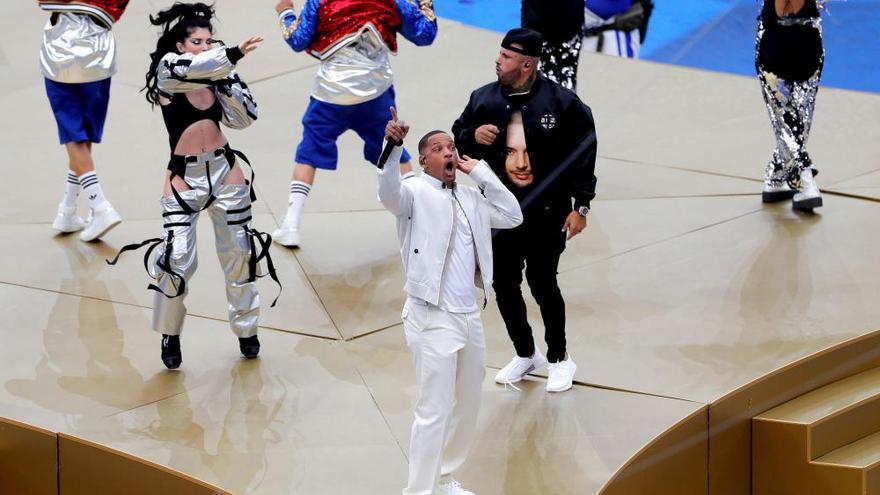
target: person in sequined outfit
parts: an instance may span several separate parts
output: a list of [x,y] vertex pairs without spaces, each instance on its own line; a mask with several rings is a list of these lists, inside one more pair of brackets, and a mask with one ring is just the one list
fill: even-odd
[[569,89],[576,91],[577,72],[582,40],[582,28],[584,20],[584,7],[583,0],[523,0],[521,8],[522,26],[541,33],[544,39],[540,58],[539,71],[552,80]]
[[[296,151],[293,175],[290,185],[288,207],[280,227],[273,232],[274,241],[289,248],[300,245],[300,219],[303,207],[314,183],[316,169],[336,170],[338,157],[336,140],[344,131],[354,130],[364,142],[363,156],[369,163],[377,164],[383,146],[385,125],[391,117],[389,107],[396,107],[390,56],[397,53],[397,33],[419,46],[430,45],[437,35],[437,24],[431,0],[307,0],[297,16],[292,0],[280,0],[276,6],[284,41],[296,52],[305,51],[320,61],[308,106],[302,118],[303,134]],[[410,154],[402,150],[402,173],[411,173]]]
[[[106,198],[96,173],[92,153],[92,145],[101,142],[109,103],[111,80],[116,71],[116,44],[111,29],[125,11],[129,0],[38,0],[38,6],[52,14],[43,30],[40,54],[40,66],[45,82],[46,93],[56,120],[60,144],[65,145],[69,163],[64,197],[59,205],[52,227],[63,234],[81,231],[80,239],[84,241],[97,240],[122,221],[121,217]],[[90,213],[86,222],[77,214],[77,200],[81,191],[86,193],[89,201]]]
[[814,177],[818,172],[805,148],[811,127],[817,92],[824,62],[820,9],[817,0],[764,0],[763,7],[758,19],[756,46],[756,69],[776,140],[776,147],[765,169],[762,201],[767,203],[793,199],[793,209],[807,211],[822,206],[822,198]]

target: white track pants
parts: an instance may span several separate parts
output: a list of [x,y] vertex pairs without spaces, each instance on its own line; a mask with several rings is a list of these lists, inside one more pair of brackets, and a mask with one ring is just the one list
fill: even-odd
[[469,313],[450,313],[417,299],[409,298],[402,312],[406,339],[413,355],[419,392],[411,434],[408,485],[403,495],[432,495],[441,479],[449,478],[465,461],[473,439],[479,407],[482,384],[485,373],[485,340],[479,310]]

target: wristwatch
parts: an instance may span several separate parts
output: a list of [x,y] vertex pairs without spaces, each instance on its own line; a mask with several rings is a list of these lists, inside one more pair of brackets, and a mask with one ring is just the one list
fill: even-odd
[[590,210],[590,208],[585,206],[582,206],[576,209],[576,210],[582,217],[586,218]]

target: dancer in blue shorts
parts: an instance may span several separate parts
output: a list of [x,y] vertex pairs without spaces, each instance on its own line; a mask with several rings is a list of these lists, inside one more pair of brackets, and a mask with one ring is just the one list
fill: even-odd
[[[321,61],[303,120],[303,137],[297,149],[287,211],[281,226],[272,233],[273,240],[285,246],[295,247],[300,244],[299,226],[301,213],[314,181],[316,169],[336,170],[338,156],[336,140],[345,131],[354,130],[364,142],[363,157],[371,163],[377,163],[383,146],[385,125],[391,118],[389,107],[396,106],[390,57],[397,49],[397,32],[418,46],[431,45],[438,31],[431,0],[306,0],[298,17],[294,10],[292,0],[280,0],[276,6],[284,39],[294,51],[306,51]],[[410,155],[404,149],[401,159],[403,173],[411,172]]]
[[[60,143],[65,146],[70,161],[64,198],[59,205],[53,228],[62,233],[81,231],[80,240],[95,241],[121,222],[120,216],[105,197],[96,174],[91,152],[93,143],[101,143],[108,107],[111,77],[116,71],[115,55],[117,50],[111,28],[125,10],[129,0],[90,0],[74,2],[38,0],[40,7],[52,13],[43,31],[40,59],[47,95],[57,124]],[[80,191],[87,193],[90,209],[89,217],[85,222],[77,213],[77,201]]]

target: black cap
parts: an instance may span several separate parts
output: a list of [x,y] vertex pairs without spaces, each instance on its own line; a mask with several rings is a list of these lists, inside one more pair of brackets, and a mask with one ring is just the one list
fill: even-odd
[[[526,56],[536,57],[540,57],[543,41],[543,37],[539,32],[526,28],[514,28],[507,32],[501,44],[502,47]],[[514,47],[513,44],[517,44],[521,47]]]

